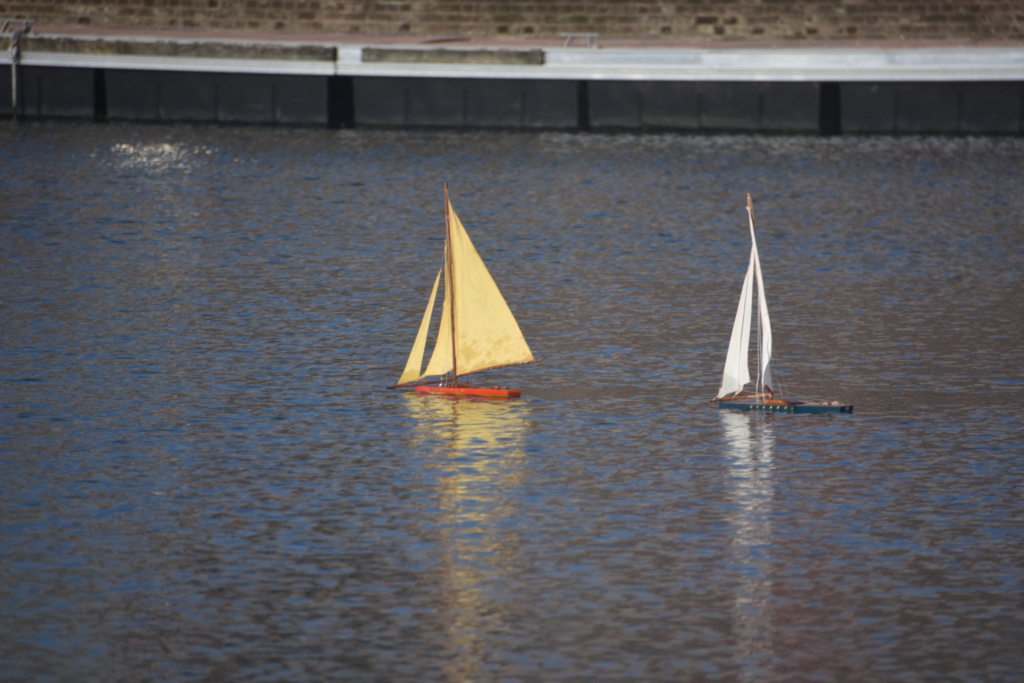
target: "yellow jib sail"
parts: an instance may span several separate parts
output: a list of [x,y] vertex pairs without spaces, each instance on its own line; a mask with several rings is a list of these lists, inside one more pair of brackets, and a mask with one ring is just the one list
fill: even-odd
[[415,381],[419,378],[429,325],[443,268],[436,277],[429,300],[405,368],[397,384],[403,384]]
[[453,361],[451,335],[451,288],[448,284],[448,277],[446,272],[445,279],[446,284],[440,323],[434,349],[426,369],[418,379],[428,376],[440,376],[452,371],[453,367]]
[[[459,376],[497,367],[532,362],[534,358],[513,315],[447,198],[446,192],[449,238],[446,244],[445,289],[441,318],[434,349],[426,369],[420,374],[427,333],[440,277],[439,273],[405,369],[399,381],[399,385],[415,382],[426,377],[438,377],[453,371]],[[451,338],[454,326],[454,346]]]

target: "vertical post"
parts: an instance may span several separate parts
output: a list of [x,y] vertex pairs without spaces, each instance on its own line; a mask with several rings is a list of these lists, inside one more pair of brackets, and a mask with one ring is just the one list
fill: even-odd
[[327,79],[327,124],[329,128],[336,128],[353,127],[355,123],[355,107],[354,84],[352,77],[330,76]]
[[13,52],[12,55],[11,74],[12,90],[11,94],[12,114],[13,121],[18,121],[18,99],[17,95],[18,89],[18,81],[17,77],[18,71],[17,64],[13,57]]
[[20,87],[19,83],[20,41],[21,36],[29,32],[34,21],[29,19],[16,19],[12,20],[4,20],[0,29],[0,34],[7,34],[13,22],[21,23],[21,28],[10,33],[11,39],[9,51],[11,59],[11,94],[12,116],[15,121],[19,120],[19,109],[21,105],[19,98]]
[[12,34],[10,47],[11,67],[11,77],[12,89],[11,93],[12,117],[14,121],[18,121],[19,117],[19,107],[18,94],[19,88],[18,79],[20,55],[20,47],[19,42],[21,31],[17,31]]
[[94,120],[98,122],[107,122],[108,116],[105,70],[97,68],[93,72],[94,110]]
[[819,84],[819,132],[824,135],[839,135],[842,131],[841,90],[839,82],[824,82]]
[[577,83],[577,130],[585,132],[590,130],[590,99],[589,94],[588,81],[580,79]]

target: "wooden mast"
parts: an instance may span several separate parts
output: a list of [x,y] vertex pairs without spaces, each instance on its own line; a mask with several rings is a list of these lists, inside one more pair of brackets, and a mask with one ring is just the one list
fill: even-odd
[[457,382],[458,375],[457,366],[455,323],[456,302],[455,298],[453,264],[451,225],[451,209],[447,181],[444,185],[446,233],[446,286],[450,299],[450,327],[452,350],[452,379],[453,383]]

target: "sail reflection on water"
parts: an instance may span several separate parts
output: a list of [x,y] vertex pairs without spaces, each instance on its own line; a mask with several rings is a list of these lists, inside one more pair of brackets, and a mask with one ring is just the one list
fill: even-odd
[[749,681],[765,680],[770,677],[773,659],[770,602],[772,589],[771,570],[773,533],[771,520],[774,493],[773,478],[773,439],[771,415],[758,419],[746,413],[722,411],[721,416],[725,442],[731,470],[731,496],[732,556],[738,571],[734,600],[734,631],[742,680]]
[[440,511],[436,523],[443,555],[445,600],[452,658],[448,674],[456,680],[471,680],[488,676],[484,663],[491,649],[488,635],[507,631],[509,597],[500,592],[519,564],[517,533],[506,521],[515,515],[522,484],[525,435],[530,423],[530,409],[526,403],[466,398],[445,398],[411,393],[404,395],[406,407],[415,420],[414,447],[426,455],[437,474],[438,506]]

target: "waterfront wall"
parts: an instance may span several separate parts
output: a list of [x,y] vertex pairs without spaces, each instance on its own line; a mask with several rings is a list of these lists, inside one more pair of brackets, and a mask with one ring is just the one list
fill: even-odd
[[[20,73],[19,118],[74,118],[101,121],[134,121],[329,126],[495,128],[515,130],[729,132],[828,134],[980,134],[1021,135],[1024,131],[1024,82],[876,82],[642,81],[331,76],[50,67],[23,67]],[[0,70],[0,91],[11,90],[10,70]],[[12,103],[0,98],[0,115],[13,115]]]
[[217,30],[376,36],[555,36],[567,32],[593,32],[605,37],[743,40],[993,40],[1018,40],[1024,38],[1024,3],[1017,0],[938,1],[934,0],[591,0],[244,0],[14,0],[0,3],[0,18],[31,18],[40,23],[108,28]]
[[[201,122],[301,125],[707,132],[1024,134],[1024,43],[915,42],[783,41],[770,45],[739,41],[614,41],[568,45],[565,40],[458,39],[450,37],[373,39],[331,35],[240,32],[73,29],[39,23],[29,30],[10,22],[0,39],[0,115],[22,118],[79,118],[107,121]],[[211,11],[224,9],[218,0],[208,0]],[[89,6],[106,12],[111,3]],[[39,7],[65,6],[59,0]]]

